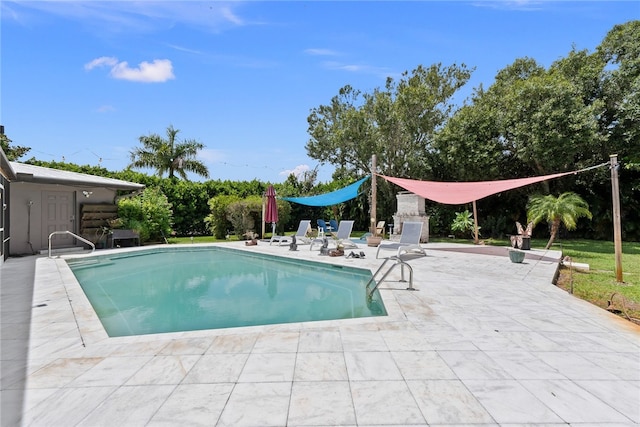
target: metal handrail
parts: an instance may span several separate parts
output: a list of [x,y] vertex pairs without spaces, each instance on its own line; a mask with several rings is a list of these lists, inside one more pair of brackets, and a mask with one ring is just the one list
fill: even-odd
[[[401,278],[400,282],[406,282],[404,275],[404,268],[405,266],[409,268],[409,286],[406,290],[417,290],[413,286],[413,270],[411,265],[398,256],[391,256],[393,257],[386,258],[375,273],[372,276],[365,288],[367,291],[367,297],[370,297],[377,288],[384,280],[387,276],[396,266],[401,265]],[[383,268],[386,264],[390,260],[396,261],[383,275],[373,288],[369,289],[370,284],[373,282],[376,276]]]
[[94,243],[82,237],[77,235],[70,231],[66,230],[63,230],[59,231],[55,231],[48,235],[48,257],[51,258],[52,245],[52,241],[51,240],[53,235],[60,234],[69,234],[73,236],[77,239],[91,246],[91,252],[95,252],[95,247]]

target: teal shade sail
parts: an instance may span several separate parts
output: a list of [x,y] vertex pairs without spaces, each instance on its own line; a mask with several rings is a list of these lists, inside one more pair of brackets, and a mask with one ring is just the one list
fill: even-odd
[[282,200],[309,206],[329,206],[341,203],[353,199],[359,195],[359,188],[363,182],[371,177],[367,176],[348,186],[332,192],[319,195],[304,197],[283,197]]

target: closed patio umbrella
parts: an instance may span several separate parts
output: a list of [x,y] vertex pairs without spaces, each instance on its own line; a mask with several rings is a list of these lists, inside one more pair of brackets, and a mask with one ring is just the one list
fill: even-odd
[[276,194],[274,188],[270,184],[266,192],[266,206],[264,220],[265,223],[272,223],[272,235],[275,235],[275,228],[278,221],[278,212],[276,198]]

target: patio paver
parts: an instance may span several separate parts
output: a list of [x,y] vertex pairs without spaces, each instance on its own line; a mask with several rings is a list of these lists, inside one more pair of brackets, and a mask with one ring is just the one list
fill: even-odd
[[[245,426],[494,425],[517,426],[566,424],[625,426],[640,425],[640,327],[570,295],[552,284],[561,254],[556,251],[532,251],[523,264],[512,263],[492,247],[486,254],[457,251],[458,245],[445,243],[425,243],[428,256],[408,260],[414,271],[414,291],[409,291],[396,272],[379,289],[389,316],[373,318],[287,324],[113,338],[107,336],[63,258],[29,257],[8,259],[1,267],[2,329],[2,426],[141,426],[194,425]],[[375,260],[375,249],[361,243],[366,259],[322,257],[304,245],[296,251],[263,243],[247,247],[240,242],[224,244],[239,249],[376,270],[382,260]]]

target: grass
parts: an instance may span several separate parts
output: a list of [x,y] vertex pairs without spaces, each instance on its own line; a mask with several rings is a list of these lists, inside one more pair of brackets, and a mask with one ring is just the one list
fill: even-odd
[[622,249],[622,261],[623,283],[616,282],[615,265],[615,252],[613,242],[584,240],[572,241],[562,242],[563,255],[568,256],[575,262],[589,264],[590,270],[586,272],[577,271],[566,268],[561,269],[558,285],[578,297],[606,309],[606,308],[628,319],[640,324],[640,242],[623,242]]
[[[557,240],[552,249],[561,251],[563,256],[571,258],[572,262],[589,264],[589,271],[585,272],[570,269],[566,267],[561,267],[557,285],[580,298],[605,309],[609,308],[613,312],[623,317],[640,324],[640,242],[623,242],[622,259],[623,283],[616,282],[615,267],[615,252],[613,242],[607,241],[585,240]],[[194,243],[204,243],[230,241],[238,241],[237,237],[232,236],[227,240],[216,239],[211,236],[200,236],[192,238]],[[486,239],[483,243],[498,246],[510,246],[509,240],[504,239]],[[547,244],[547,239],[531,239],[531,245],[532,249],[543,249]],[[443,239],[433,238],[432,241],[463,243],[471,244],[470,239]],[[176,237],[169,239],[169,243],[192,243],[191,237]]]

